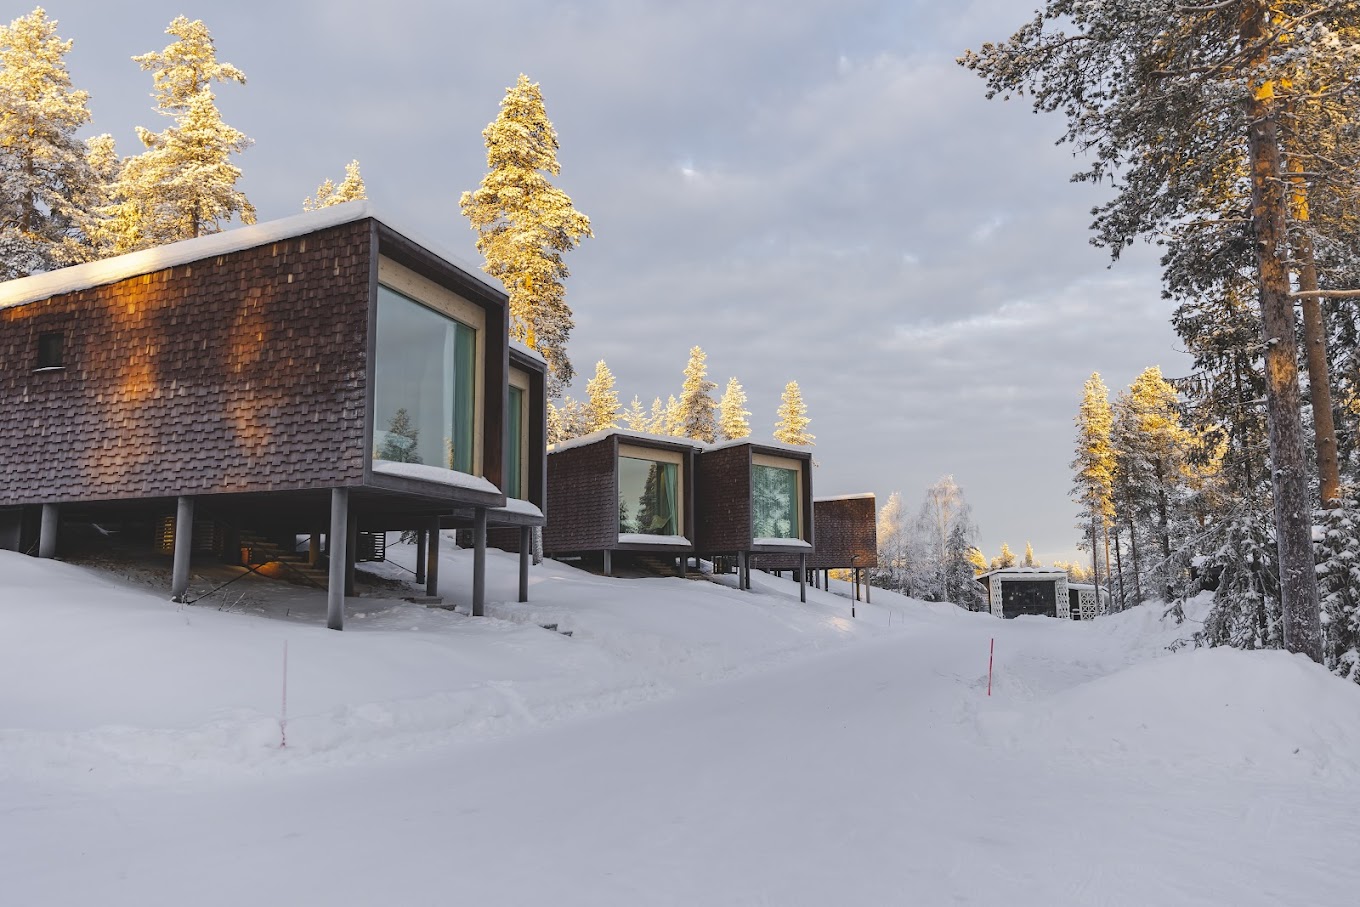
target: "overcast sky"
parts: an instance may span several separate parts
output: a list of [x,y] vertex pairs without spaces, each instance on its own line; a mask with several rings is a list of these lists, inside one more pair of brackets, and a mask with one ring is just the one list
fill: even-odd
[[1079,164],[1056,140],[1062,121],[1032,114],[1025,102],[985,101],[982,82],[953,62],[964,49],[1006,37],[1031,14],[1038,0],[758,0],[707,2],[354,2],[121,3],[51,0],[46,11],[76,45],[67,59],[76,85],[91,92],[92,132],[111,132],[124,155],[137,152],[134,125],[163,129],[149,96],[151,81],[128,57],[166,46],[165,27],[176,14],[205,19],[222,59],[241,67],[250,81],[218,88],[223,117],[256,141],[238,161],[261,221],[294,214],[323,178],[341,179],[347,161],[359,158],[372,201],[392,224],[469,261],[480,261],[456,202],[486,171],[482,130],[521,71],[540,84],[561,143],[559,184],[591,219],[596,236],[569,255],[568,299],[578,322],[568,351],[584,383],[600,357],[610,363],[623,401],[678,393],[689,347],[701,345],[719,389],[735,374],[747,390],[755,435],[769,437],[784,383],[800,382],[817,439],[816,494],[900,491],[914,509],[931,482],[952,472],[973,508],[980,546],[990,558],[1005,540],[1019,553],[1029,539],[1042,560],[1075,556],[1075,508],[1069,501],[1075,415],[1086,376],[1099,370],[1114,394],[1149,364],[1177,376],[1188,369],[1159,291],[1155,249],[1137,247],[1111,269],[1107,253],[1089,245],[1090,208],[1107,197],[1099,189],[1068,183]]

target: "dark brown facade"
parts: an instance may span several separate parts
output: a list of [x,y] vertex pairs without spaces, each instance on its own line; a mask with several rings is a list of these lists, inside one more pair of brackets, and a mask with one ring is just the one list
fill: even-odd
[[674,442],[609,431],[597,440],[552,451],[547,457],[548,505],[551,516],[544,531],[544,551],[555,554],[607,551],[653,552],[684,555],[694,551],[693,545],[655,543],[621,538],[619,504],[619,459],[630,451],[651,452],[678,462],[682,535],[692,543],[695,531],[695,448],[680,439]]
[[[877,567],[877,538],[876,533],[877,515],[876,500],[872,494],[816,499],[813,504],[816,528],[816,548],[807,557],[806,566],[811,569],[832,570]],[[762,569],[796,569],[799,565],[797,557],[788,555],[761,555],[756,564]]]
[[[506,295],[375,219],[359,203],[311,214],[0,285],[0,543],[27,550],[41,510],[44,538],[57,521],[139,511],[172,512],[254,528],[267,523],[276,533],[319,532],[349,523],[348,533],[431,527],[437,519],[508,526],[541,525],[546,501],[546,414],[542,362],[515,352],[517,370],[528,377],[526,495],[539,512],[505,506],[510,351]],[[470,445],[477,481],[430,466],[426,472],[375,464],[373,417],[380,272],[419,306],[455,305],[476,323],[471,385],[477,388]],[[435,304],[407,284],[454,302]]]
[[[811,452],[749,442],[717,447],[702,451],[696,457],[696,493],[698,516],[697,550],[706,555],[747,553],[762,554],[811,554],[815,543],[815,515],[812,502]],[[757,540],[753,517],[753,468],[764,457],[788,462],[799,471],[799,538],[786,543],[770,540]]]

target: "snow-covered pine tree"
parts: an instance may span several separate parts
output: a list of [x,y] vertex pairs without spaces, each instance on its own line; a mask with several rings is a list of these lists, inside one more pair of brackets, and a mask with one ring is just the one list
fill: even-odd
[[597,362],[594,375],[587,383],[586,417],[589,425],[587,433],[618,427],[620,405],[618,395],[615,389],[615,378],[603,359]]
[[561,413],[553,401],[549,400],[546,405],[546,443],[551,446],[566,440],[564,436],[564,427]]
[[589,218],[574,208],[571,198],[547,178],[560,175],[558,135],[548,117],[539,85],[521,73],[514,87],[507,88],[497,118],[484,129],[488,170],[477,189],[461,194],[460,208],[478,234],[477,247],[485,257],[484,270],[501,281],[510,297],[511,335],[543,354],[550,371],[550,396],[557,397],[575,374],[565,350],[574,324],[565,296],[565,280],[570,275],[562,256],[592,234]]
[[304,198],[303,211],[313,211],[326,207],[351,201],[363,200],[367,198],[366,189],[360,170],[358,159],[351,161],[346,167],[345,177],[338,186],[328,178],[320,184],[314,197]]
[[1323,624],[1326,664],[1333,672],[1353,682],[1360,683],[1360,502],[1353,498],[1341,498],[1333,507],[1320,509],[1316,517],[1322,531],[1317,546],[1319,585],[1323,610]]
[[969,548],[967,552],[967,557],[973,571],[974,577],[986,572],[991,568],[984,554],[974,545]]
[[[1289,236],[1291,175],[1286,164],[1312,146],[1313,181],[1354,189],[1356,169],[1334,138],[1356,133],[1360,108],[1330,87],[1352,82],[1359,62],[1360,5],[1316,0],[1281,5],[1252,0],[1205,3],[1074,3],[1069,0],[1048,0],[1040,11],[1007,41],[965,53],[959,62],[987,80],[989,96],[1031,95],[1036,111],[1062,111],[1068,119],[1065,140],[1088,151],[1089,166],[1077,180],[1113,184],[1117,197],[1096,211],[1096,240],[1117,254],[1138,236],[1171,237],[1168,259],[1196,244],[1202,250],[1187,257],[1199,264],[1178,277],[1170,265],[1167,280],[1171,291],[1222,284],[1221,275],[1240,274],[1241,249],[1248,250],[1261,317],[1258,352],[1263,356],[1285,647],[1324,660],[1301,410]],[[1330,127],[1319,133],[1315,123],[1327,121],[1299,108],[1329,100]],[[1236,215],[1224,216],[1226,188],[1240,187]]]
[[664,430],[658,433],[678,437],[685,437],[679,401],[673,394],[668,396],[663,415]]
[[712,394],[717,385],[707,379],[706,354],[698,345],[690,349],[690,357],[684,372],[685,377],[676,418],[679,436],[708,443],[715,442],[717,428],[715,413],[717,406]]
[[1245,506],[1226,519],[1218,535],[1219,545],[1201,563],[1200,569],[1211,576],[1217,576],[1214,604],[1196,640],[1212,646],[1225,645],[1246,649],[1279,648],[1283,642],[1277,547],[1274,542],[1272,521],[1262,506]]
[[255,210],[245,195],[235,187],[242,173],[230,157],[243,151],[253,142],[240,131],[224,123],[211,88],[213,82],[246,82],[244,74],[233,65],[217,61],[215,45],[205,23],[179,15],[165,31],[177,39],[163,50],[133,57],[143,70],[152,71],[158,113],[175,119],[175,125],[159,133],[138,126],[137,132],[147,151],[126,159],[111,190],[112,202],[104,208],[101,231],[114,242],[112,252],[120,253],[218,232],[222,222],[238,216],[245,224],[255,223]]
[[84,202],[88,201],[93,176],[86,161],[86,149],[74,133],[90,119],[87,92],[74,89],[64,60],[73,42],[57,37],[56,24],[40,7],[0,28],[0,279],[8,279],[58,267],[83,259]]
[[647,432],[656,435],[670,435],[670,427],[667,408],[659,396],[654,399],[647,422]]
[[1093,373],[1084,385],[1083,398],[1076,420],[1077,432],[1076,455],[1071,465],[1074,474],[1073,499],[1082,508],[1083,516],[1078,526],[1085,530],[1086,537],[1081,547],[1089,546],[1092,556],[1092,574],[1098,585],[1102,572],[1099,567],[1099,542],[1108,528],[1113,515],[1113,488],[1115,461],[1111,437],[1113,418],[1107,389],[1099,373]]
[[1031,568],[1039,566],[1036,561],[1031,543],[1026,541],[1025,551],[1022,564],[1024,567]]
[[777,413],[777,419],[773,436],[776,441],[798,446],[813,446],[816,437],[807,431],[810,422],[798,383],[790,380],[785,387]]
[[1009,547],[1007,543],[1003,542],[998,556],[992,559],[989,566],[991,570],[1004,569],[1016,566],[1016,557],[1013,551]]
[[624,409],[622,416],[624,423],[624,427],[631,431],[650,432],[650,420],[638,397],[635,395],[628,407]]
[[744,408],[747,400],[744,390],[736,377],[730,377],[718,406],[718,440],[734,440],[749,437],[751,432],[748,417],[752,414]]
[[973,526],[962,520],[954,522],[947,540],[944,576],[944,600],[971,610],[980,610],[983,603],[982,590],[975,578],[974,556],[981,558],[972,541]]

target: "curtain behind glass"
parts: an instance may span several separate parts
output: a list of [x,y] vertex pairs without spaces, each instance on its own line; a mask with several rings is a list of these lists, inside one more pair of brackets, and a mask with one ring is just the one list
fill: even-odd
[[522,426],[524,407],[524,394],[523,389],[511,386],[509,390],[508,418],[509,422],[509,446],[507,460],[506,494],[515,499],[523,499],[521,475],[523,467],[523,453],[521,449],[524,434]]
[[677,535],[675,507],[677,480],[677,466],[673,464],[632,457],[619,457],[619,532],[624,533],[639,533],[655,535]]

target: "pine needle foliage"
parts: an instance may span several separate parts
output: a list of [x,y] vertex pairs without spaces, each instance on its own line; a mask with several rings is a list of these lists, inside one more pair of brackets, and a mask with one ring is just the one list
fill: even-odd
[[796,381],[791,381],[786,384],[777,413],[777,419],[773,436],[776,441],[798,446],[814,446],[815,436],[808,431],[810,421],[800,388]]
[[712,395],[717,385],[707,379],[706,354],[698,345],[690,349],[690,357],[684,372],[685,378],[675,417],[675,435],[709,443],[715,442],[717,429],[715,414],[717,405]]
[[589,424],[588,432],[599,431],[618,427],[620,406],[618,395],[615,389],[615,378],[604,360],[598,360],[594,376],[587,382],[587,420]]
[[87,164],[85,148],[75,134],[90,118],[87,92],[74,89],[65,62],[73,41],[61,39],[56,32],[57,23],[40,7],[0,28],[0,279],[8,279],[58,267],[81,259],[82,232],[93,176]]
[[338,186],[328,178],[319,185],[314,197],[304,198],[303,211],[312,211],[338,204],[367,199],[366,187],[360,172],[360,166],[358,160],[353,160],[346,167],[345,176]]
[[745,409],[747,398],[743,388],[736,377],[730,377],[718,406],[718,436],[720,440],[734,440],[749,437],[751,433],[748,418],[752,413]]
[[593,236],[589,218],[574,208],[571,198],[547,178],[560,175],[558,135],[548,118],[540,87],[521,73],[515,86],[508,88],[496,119],[484,129],[488,170],[477,189],[461,194],[460,209],[478,235],[477,247],[485,259],[484,270],[501,281],[510,297],[511,336],[543,354],[553,381],[549,396],[558,396],[575,374],[565,350],[574,324],[565,296],[565,279],[570,275],[562,255],[577,246],[583,238]]

